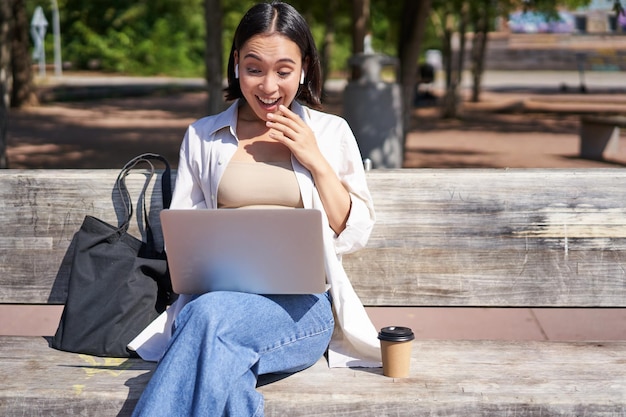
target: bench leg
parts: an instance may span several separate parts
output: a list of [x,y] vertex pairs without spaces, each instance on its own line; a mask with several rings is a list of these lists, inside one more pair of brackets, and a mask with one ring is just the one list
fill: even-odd
[[580,134],[580,156],[587,159],[600,160],[607,159],[618,152],[619,147],[620,127],[603,124],[585,122],[581,123]]

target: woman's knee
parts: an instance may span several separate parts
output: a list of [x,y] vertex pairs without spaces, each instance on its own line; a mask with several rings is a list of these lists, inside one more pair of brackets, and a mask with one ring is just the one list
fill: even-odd
[[196,322],[203,322],[207,327],[211,321],[220,323],[222,320],[222,315],[229,311],[229,307],[225,305],[227,296],[216,292],[212,292],[197,296],[183,307],[175,321],[174,328],[175,329],[191,321]]

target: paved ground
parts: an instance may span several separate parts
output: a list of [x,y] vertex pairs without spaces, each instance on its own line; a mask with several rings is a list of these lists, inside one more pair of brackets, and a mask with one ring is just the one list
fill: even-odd
[[[442,120],[432,102],[422,101],[416,109],[405,151],[405,167],[451,168],[466,167],[478,168],[507,167],[579,168],[600,167],[623,168],[626,163],[626,146],[610,161],[589,161],[578,157],[579,114],[591,112],[626,112],[626,73],[585,73],[586,94],[579,93],[580,75],[575,72],[488,72],[484,79],[485,90],[480,103],[465,103],[461,120]],[[181,138],[187,125],[204,114],[206,102],[201,80],[143,79],[120,77],[109,79],[86,76],[73,76],[52,82],[67,84],[66,96],[105,94],[121,96],[158,88],[158,93],[149,95],[51,103],[10,113],[8,153],[11,168],[119,168],[135,154],[147,151],[161,153],[175,164]],[[518,339],[626,339],[626,310],[528,309],[379,309],[371,314],[376,325],[403,324],[411,326],[421,338],[495,338]],[[60,314],[58,306],[29,310],[0,307],[0,334],[26,334],[47,335],[53,333]],[[334,81],[327,106],[328,111],[341,114],[341,81]],[[439,78],[427,91],[439,95],[442,87]]]
[[[464,118],[457,120],[441,120],[436,107],[425,101],[416,109],[405,152],[405,167],[622,167],[626,162],[626,148],[612,161],[597,162],[578,159],[578,118],[581,113],[606,111],[626,113],[626,74],[616,72],[586,73],[587,94],[578,93],[578,73],[531,73],[489,72],[485,78],[485,92],[480,103],[464,103]],[[147,96],[49,103],[44,105],[10,113],[8,155],[12,168],[117,168],[133,156],[146,150],[161,153],[176,162],[178,147],[186,126],[192,121],[204,115],[206,101],[204,93],[183,91],[202,88],[201,80],[189,80],[117,77],[108,79],[81,76],[64,78],[62,82],[68,86],[64,96],[81,96],[97,94],[122,95],[160,86],[159,93]],[[341,82],[334,81],[327,106],[328,111],[342,114]],[[430,88],[438,95],[442,86],[439,80]],[[182,92],[174,92],[173,83]]]

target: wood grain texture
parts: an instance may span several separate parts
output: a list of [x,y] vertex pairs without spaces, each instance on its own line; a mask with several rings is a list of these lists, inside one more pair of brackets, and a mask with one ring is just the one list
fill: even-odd
[[[278,380],[259,388],[265,397],[266,416],[313,416],[320,417],[359,416],[543,416],[568,415],[616,416],[626,414],[626,365],[623,354],[626,344],[617,342],[600,343],[506,342],[478,341],[415,341],[409,379],[394,379],[383,377],[380,369],[339,368],[329,369],[324,359],[305,371],[283,378],[268,378],[263,381]],[[2,337],[0,341],[0,369],[12,378],[4,379],[0,393],[0,415],[5,417],[50,415],[129,416],[155,365],[132,359],[107,359],[55,351],[49,348],[44,338]]]
[[352,255],[358,262],[346,257],[346,268],[358,292],[368,305],[547,306],[623,306],[626,284],[624,271],[626,234],[625,197],[626,175],[620,170],[545,170],[444,170],[378,171],[370,173],[369,182],[376,205],[378,220],[366,249]]
[[[626,171],[615,169],[562,170],[558,169],[482,170],[375,170],[368,173],[368,180],[375,203],[378,219],[367,248],[344,257],[344,264],[356,290],[366,305],[415,306],[625,307],[626,301]],[[64,303],[69,263],[68,246],[86,214],[117,224],[123,212],[113,188],[117,170],[71,170],[15,171],[0,172],[0,303]],[[130,175],[128,183],[135,200],[145,176],[139,173]],[[160,196],[158,186],[149,198],[157,209]],[[141,226],[133,220],[131,233],[140,237]],[[156,208],[151,215],[153,223],[159,222]]]

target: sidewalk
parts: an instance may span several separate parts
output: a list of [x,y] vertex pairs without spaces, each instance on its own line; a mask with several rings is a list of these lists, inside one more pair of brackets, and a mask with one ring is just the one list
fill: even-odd
[[[562,93],[570,93],[579,92],[581,81],[586,87],[589,94],[601,93],[616,94],[626,94],[626,73],[615,71],[586,71],[582,77],[578,71],[494,71],[486,70],[483,76],[482,85],[485,91],[509,92]],[[90,91],[94,93],[106,93],[115,89],[122,90],[126,87],[129,94],[160,88],[168,87],[199,91],[205,88],[206,84],[203,78],[149,77],[121,76],[117,75],[91,75],[87,73],[67,73],[61,77],[51,76],[36,80],[41,89],[68,89],[73,88],[77,90]],[[325,86],[332,91],[342,91],[348,81],[344,79],[330,79]],[[444,76],[442,72],[437,72],[433,87],[439,89],[444,89]],[[470,72],[466,71],[463,77],[462,86],[469,89],[472,85]],[[621,98],[626,101],[626,97]]]

